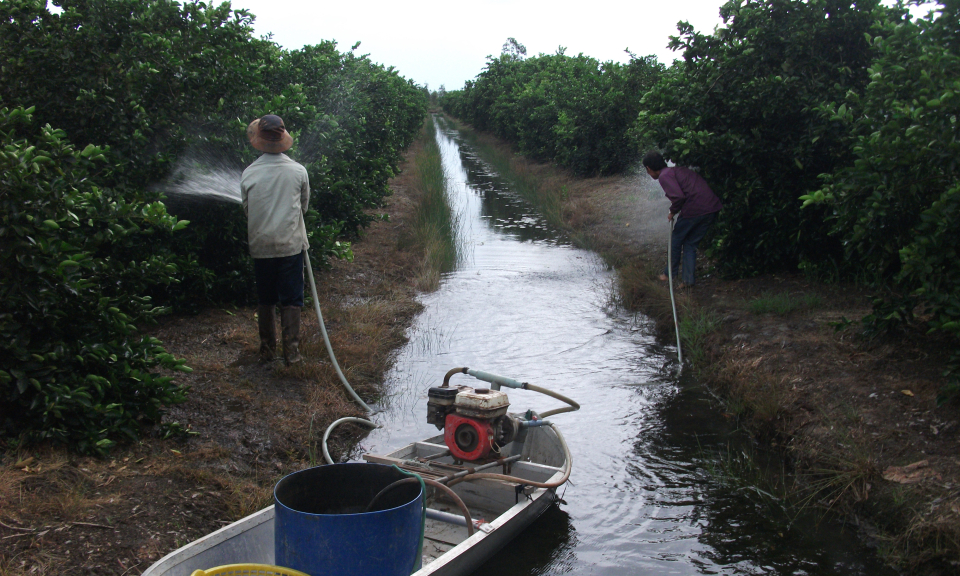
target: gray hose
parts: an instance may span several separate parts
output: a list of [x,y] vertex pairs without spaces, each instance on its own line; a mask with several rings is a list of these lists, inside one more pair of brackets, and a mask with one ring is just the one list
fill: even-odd
[[345,377],[337,361],[326,330],[319,304],[315,281],[310,261],[309,254],[305,254],[305,261],[315,313],[316,313],[324,342],[328,353],[336,372],[344,387],[355,401],[369,414],[373,414],[374,410],[364,402],[354,390]]
[[353,417],[344,417],[333,422],[325,431],[322,441],[322,453],[327,464],[332,464],[334,463],[329,453],[327,446],[328,439],[333,429],[339,425],[346,422],[353,422],[366,425],[372,428],[379,428],[380,426],[366,419]]
[[670,220],[670,234],[668,238],[668,258],[667,265],[671,302],[675,327],[677,342],[679,366],[679,372],[682,372],[683,364],[682,352],[679,329],[677,312],[673,288],[672,261],[672,233],[675,226],[676,217]]
[[[309,256],[305,252],[305,262],[314,308],[326,348],[336,372],[345,388],[352,397],[369,415],[375,411],[363,401],[348,382],[337,361],[325,327],[319,303],[316,285]],[[347,417],[336,420],[326,429],[322,441],[322,450],[325,461],[329,464],[333,464],[327,446],[327,441],[333,429],[343,422],[353,422],[363,424],[372,428],[380,428],[377,424],[365,419],[352,417]]]

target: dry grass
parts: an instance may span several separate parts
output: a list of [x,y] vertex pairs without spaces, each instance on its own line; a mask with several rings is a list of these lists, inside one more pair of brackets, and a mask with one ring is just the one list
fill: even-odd
[[237,476],[219,474],[207,468],[199,468],[191,462],[198,461],[207,461],[226,458],[230,454],[221,447],[214,445],[207,445],[198,450],[186,455],[186,459],[168,460],[158,470],[165,477],[175,477],[185,480],[196,486],[213,487],[226,513],[229,520],[237,520],[264,508],[272,502],[272,487],[279,478],[279,471],[275,474],[262,477]]
[[824,451],[820,456],[817,463],[802,473],[802,491],[805,495],[802,500],[803,505],[815,505],[827,512],[838,506],[847,506],[864,501],[868,498],[871,482],[875,482],[879,476],[879,468],[876,459],[865,447],[855,444],[842,453],[829,451]]
[[754,358],[729,357],[723,360],[717,371],[717,378],[725,387],[725,401],[729,410],[735,414],[750,418],[753,424],[768,434],[774,433],[777,427],[777,421],[796,399],[796,392],[785,377],[771,374],[760,368],[766,359],[762,356]]
[[[415,285],[418,290],[424,292],[430,292],[439,288],[441,276],[441,270],[436,264],[436,259],[426,256],[419,261],[416,268],[415,277]],[[434,238],[429,238],[422,241],[423,249],[429,254],[439,252],[442,242]]]
[[561,216],[566,225],[574,230],[578,230],[590,225],[598,223],[603,217],[601,209],[593,199],[580,197],[572,199],[562,205]]
[[63,574],[63,568],[66,559],[62,556],[49,551],[41,551],[28,556],[22,553],[8,557],[0,552],[0,576],[51,576]]
[[950,563],[956,550],[960,549],[960,498],[954,497],[933,504],[929,509],[916,512],[906,531],[892,542],[894,549],[891,553],[897,557],[900,564],[913,568],[934,562]]
[[230,518],[239,519],[250,515],[270,505],[273,500],[273,491],[272,486],[262,486],[251,483],[238,483],[233,484],[225,500]]
[[[408,304],[391,297],[376,297],[350,303],[328,301],[322,305],[329,338],[339,364],[351,385],[363,396],[362,391],[375,396],[380,375],[388,367],[392,349],[404,342],[403,334],[398,329],[395,319],[403,315]],[[336,387],[340,386],[335,370],[329,363],[327,350],[312,310],[305,313],[301,344],[301,351],[306,361],[296,365],[278,370],[279,374]]]
[[73,467],[68,467],[68,455],[59,450],[46,448],[31,457],[18,457],[14,463],[0,469],[0,516],[9,516],[15,509],[17,514],[25,516],[54,516],[63,520],[74,520],[100,500],[90,496],[94,483],[92,478]]

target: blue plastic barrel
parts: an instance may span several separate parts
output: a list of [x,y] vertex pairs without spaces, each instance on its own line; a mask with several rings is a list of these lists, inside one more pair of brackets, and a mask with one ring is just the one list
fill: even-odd
[[275,561],[277,565],[301,571],[313,576],[407,576],[420,567],[421,559],[418,553],[421,526],[422,498],[420,483],[401,484],[377,498],[375,505],[368,513],[364,511],[380,492],[395,481],[410,477],[393,467],[379,464],[347,463],[310,468],[288,475],[279,481],[275,488]]

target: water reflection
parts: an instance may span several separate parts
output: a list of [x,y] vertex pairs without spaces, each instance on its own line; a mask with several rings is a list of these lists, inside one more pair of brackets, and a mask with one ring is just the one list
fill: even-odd
[[[465,245],[470,255],[458,270],[446,274],[439,290],[422,298],[425,309],[409,332],[410,343],[401,350],[387,381],[391,391],[379,418],[384,427],[370,434],[364,449],[386,451],[437,432],[425,422],[426,391],[451,367],[468,366],[535,383],[581,401],[581,411],[552,417],[564,432],[574,457],[572,480],[565,488],[563,508],[549,511],[477,574],[517,575],[540,574],[873,574],[882,573],[852,536],[827,523],[789,520],[775,502],[746,487],[722,483],[710,471],[717,456],[745,441],[713,406],[708,396],[693,382],[676,380],[671,349],[658,344],[649,321],[612,306],[613,277],[598,256],[571,246],[478,157],[455,131],[438,129],[438,137]],[[560,405],[554,400],[523,391],[510,390],[511,409],[549,409]]]
[[477,570],[477,574],[560,574],[573,572],[578,564],[576,554],[577,536],[570,515],[558,507],[551,507],[533,524],[523,533],[523,537],[515,539],[506,546],[494,557]]
[[566,241],[559,232],[551,228],[543,217],[531,210],[530,205],[510,190],[510,184],[486,164],[468,147],[458,133],[449,134],[451,143],[457,146],[461,165],[465,172],[468,191],[480,197],[480,218],[487,221],[489,226],[513,239],[523,241]]

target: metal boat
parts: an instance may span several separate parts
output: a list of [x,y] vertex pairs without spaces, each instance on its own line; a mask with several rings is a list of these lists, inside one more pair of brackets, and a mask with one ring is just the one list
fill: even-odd
[[[384,455],[366,453],[362,458],[369,463],[392,465],[421,477],[426,487],[426,519],[423,525],[422,565],[415,576],[450,576],[469,575],[520,533],[557,500],[556,489],[569,479],[573,459],[559,430],[535,412],[507,414],[508,402],[500,386],[536,391],[567,402],[568,407],[543,412],[543,417],[580,408],[576,402],[541,387],[466,368],[456,368],[447,373],[442,386],[430,389],[427,420],[445,433],[411,444]],[[148,568],[142,576],[189,576],[195,571],[233,564],[275,564],[275,506],[270,506],[170,553]],[[492,383],[491,389],[449,386],[450,377],[459,372]]]

